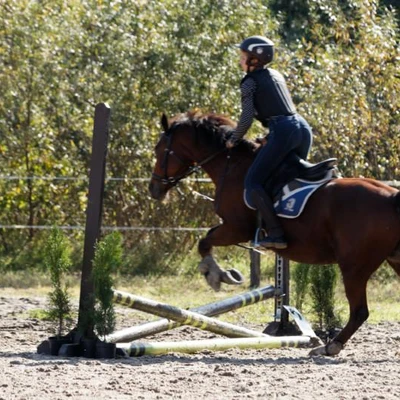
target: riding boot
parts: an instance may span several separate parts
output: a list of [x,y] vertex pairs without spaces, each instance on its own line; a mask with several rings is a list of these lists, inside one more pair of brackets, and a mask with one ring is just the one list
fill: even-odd
[[267,194],[264,190],[258,189],[254,189],[251,193],[251,199],[254,205],[261,214],[268,236],[259,242],[260,246],[267,248],[284,249],[287,247],[287,243],[284,237],[284,233],[279,220],[275,212],[271,198]]

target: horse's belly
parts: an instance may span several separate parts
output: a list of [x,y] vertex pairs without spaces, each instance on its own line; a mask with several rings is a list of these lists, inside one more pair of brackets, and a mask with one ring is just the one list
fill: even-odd
[[290,245],[290,242],[287,250],[280,252],[284,257],[288,258],[293,261],[300,263],[313,264],[332,264],[337,262],[336,258],[331,249],[326,245],[319,246],[317,247],[313,245],[315,243],[302,246],[297,245]]

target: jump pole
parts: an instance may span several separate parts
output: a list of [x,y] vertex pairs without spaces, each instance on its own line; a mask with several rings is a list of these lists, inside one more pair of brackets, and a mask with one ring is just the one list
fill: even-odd
[[[219,301],[211,303],[198,307],[189,310],[209,317],[218,315],[268,299],[273,297],[277,294],[275,287],[270,285],[247,292]],[[105,338],[107,342],[114,343],[132,341],[182,326],[182,324],[168,319],[159,319],[161,320],[154,321],[125,329],[115,332]]]
[[113,298],[114,302],[148,313],[173,320],[182,324],[183,325],[189,325],[200,329],[209,331],[218,334],[230,337],[267,337],[269,336],[261,332],[244,328],[225,322],[220,321],[192,311],[186,310],[170,305],[120,291],[114,290],[113,293]]
[[215,351],[224,351],[232,348],[245,349],[261,349],[268,348],[297,347],[303,345],[308,345],[310,342],[310,337],[304,336],[290,336],[274,337],[270,336],[268,337],[237,338],[231,339],[212,339],[183,341],[179,342],[147,343],[139,343],[135,342],[129,343],[118,343],[117,347],[125,351],[130,356],[159,355],[176,352],[181,353],[193,353],[206,350]]

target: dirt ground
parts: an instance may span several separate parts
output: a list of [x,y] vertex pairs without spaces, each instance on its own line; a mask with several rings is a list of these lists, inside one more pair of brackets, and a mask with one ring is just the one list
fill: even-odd
[[[308,357],[309,348],[289,348],[269,350],[231,350],[224,352],[203,352],[192,355],[178,354],[109,360],[97,360],[81,358],[64,358],[37,354],[36,346],[51,335],[50,325],[29,317],[27,310],[44,308],[46,299],[37,297],[29,298],[6,296],[0,298],[0,400],[27,399],[50,400],[81,399],[225,399],[321,399],[327,400],[354,399],[398,399],[400,395],[400,322],[387,322],[376,325],[364,325],[338,356],[332,358]],[[209,333],[185,327],[161,334],[151,340],[185,340],[214,337]],[[135,312],[117,307],[119,327],[135,326]],[[262,330],[261,326],[252,328]]]

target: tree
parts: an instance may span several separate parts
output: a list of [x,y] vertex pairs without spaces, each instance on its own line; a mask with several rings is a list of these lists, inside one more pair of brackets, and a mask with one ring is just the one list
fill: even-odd
[[[265,34],[275,42],[276,60],[271,66],[280,70],[285,76],[299,112],[311,123],[315,133],[312,160],[336,156],[341,170],[346,176],[365,176],[385,180],[400,179],[400,130],[398,62],[399,50],[396,34],[398,19],[397,8],[388,9],[385,2],[357,0],[254,0],[250,6],[242,1],[175,0],[127,2],[70,1],[32,2],[13,0],[0,4],[0,163],[3,175],[34,176],[71,176],[84,179],[87,175],[95,104],[106,101],[112,108],[107,173],[109,177],[145,178],[150,176],[153,160],[153,148],[160,132],[159,120],[162,112],[172,115],[195,107],[227,114],[235,119],[240,113],[239,85],[241,73],[237,65],[237,51],[233,45],[249,35]],[[32,179],[26,181],[0,180],[0,220],[2,224],[41,225],[83,225],[85,220],[87,180],[55,181]],[[129,181],[123,182],[107,181],[104,203],[104,223],[108,225],[163,226],[211,226],[217,222],[212,208],[186,195],[183,214],[180,194],[172,193],[170,204],[162,205],[150,201],[146,182]],[[39,236],[32,228],[27,236],[25,231],[0,231],[0,252],[4,268],[17,266],[16,258],[7,256],[29,248]],[[162,233],[134,232],[126,236],[126,246],[141,241],[152,258],[153,240],[163,241],[160,251],[181,250],[174,244],[185,241],[191,248],[196,237],[182,234],[178,237]],[[194,186],[213,198],[213,187],[188,182],[180,191],[188,195]],[[263,133],[262,128],[255,123],[250,136]]]

